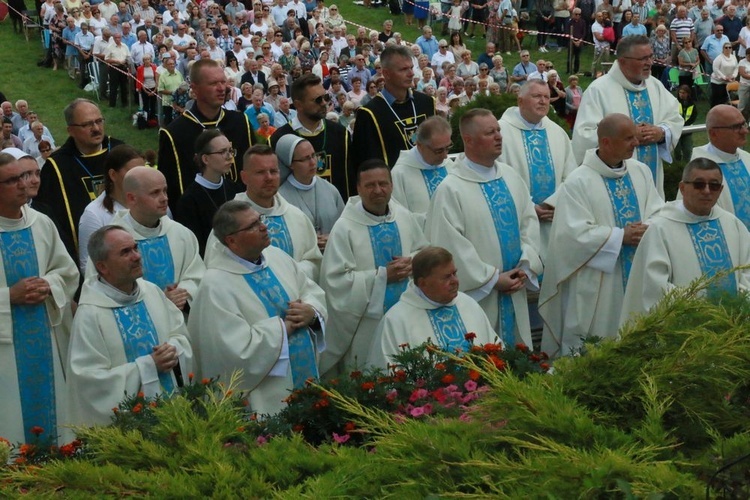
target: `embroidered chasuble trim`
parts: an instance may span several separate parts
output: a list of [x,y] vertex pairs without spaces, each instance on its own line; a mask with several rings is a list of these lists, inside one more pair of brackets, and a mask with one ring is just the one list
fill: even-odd
[[459,349],[463,352],[468,352],[470,347],[468,342],[465,337],[467,331],[457,307],[453,306],[445,306],[434,309],[426,310],[427,314],[437,341],[441,348],[449,352],[453,352]]
[[175,283],[174,263],[168,239],[166,235],[162,235],[157,237],[138,240],[137,243],[141,254],[143,266],[143,278],[147,281],[153,283],[163,290],[168,286]]
[[[139,357],[153,354],[153,347],[159,344],[158,336],[154,325],[144,301],[140,301],[135,303],[112,309],[122,341],[127,361],[132,363]],[[167,394],[174,392],[174,386],[170,372],[159,372],[158,376],[162,390]]]
[[536,130],[522,130],[524,149],[529,172],[529,178],[532,200],[536,205],[540,204],[555,192],[555,185],[556,181],[555,177],[554,166],[546,130],[542,129]]
[[[687,225],[695,253],[698,259],[702,274],[712,277],[723,271],[729,270],[733,267],[731,258],[720,220],[716,219]],[[726,293],[736,294],[737,287],[734,273],[730,273],[712,284],[708,290],[710,296],[720,295]]]
[[[500,246],[502,262],[502,273],[517,267],[522,254],[519,222],[513,197],[504,179],[501,178],[479,184],[490,212]],[[507,345],[515,345],[515,336],[516,318],[511,294],[499,293],[498,297],[500,336]]]
[[[624,229],[627,224],[639,222],[641,219],[637,196],[628,172],[622,178],[602,178],[608,194],[613,211],[616,227]],[[622,270],[623,290],[626,288],[636,248],[635,246],[622,244],[619,257]]]
[[284,217],[279,215],[275,216],[266,216],[266,220],[265,224],[267,228],[268,234],[271,241],[271,245],[282,250],[289,255],[293,257],[294,249],[290,233]]
[[[649,95],[648,90],[638,91],[625,90],[626,98],[629,106],[631,118],[636,125],[643,123],[653,125],[654,123],[654,117]],[[658,148],[657,144],[651,144],[636,147],[637,155],[637,159],[648,166],[651,171],[654,182],[657,180],[658,156]]]
[[[11,314],[13,334],[13,343],[22,413],[24,436],[27,443],[33,442],[35,437],[31,430],[32,426],[40,426],[57,444],[57,424],[54,367],[52,340],[52,330],[48,320],[46,308],[44,303],[33,305],[11,305]],[[11,287],[24,278],[40,276],[34,240],[31,227],[16,231],[0,232],[0,247],[7,287]]]
[[[304,387],[307,379],[319,379],[315,346],[308,329],[302,328],[292,332],[287,332],[290,363],[294,389],[300,389]],[[290,299],[286,291],[274,273],[268,266],[258,271],[242,275],[244,279],[263,305],[269,317],[277,316],[284,319]]]
[[447,174],[447,171],[445,167],[439,167],[434,169],[422,169],[421,171],[425,184],[428,194],[429,198],[432,199],[435,191],[440,184],[445,178]]
[[732,200],[735,215],[741,220],[746,227],[750,228],[750,198],[747,193],[750,193],[750,175],[741,158],[733,162],[719,163],[725,182],[729,189]]
[[[380,224],[368,227],[374,260],[375,268],[385,267],[396,257],[402,256],[402,249],[398,225],[394,222],[384,222]],[[386,287],[384,303],[384,312],[387,312],[391,307],[397,303],[400,297],[407,287],[408,280],[402,280],[397,282],[387,284]]]

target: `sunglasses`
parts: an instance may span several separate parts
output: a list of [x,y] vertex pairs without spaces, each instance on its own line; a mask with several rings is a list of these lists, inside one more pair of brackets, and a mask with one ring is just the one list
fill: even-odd
[[320,105],[324,102],[329,103],[332,97],[328,94],[324,94],[314,99],[314,102],[319,105]]
[[722,183],[715,182],[697,181],[684,181],[685,184],[689,184],[693,186],[693,188],[699,191],[703,191],[708,185],[710,192],[719,192],[722,188]]

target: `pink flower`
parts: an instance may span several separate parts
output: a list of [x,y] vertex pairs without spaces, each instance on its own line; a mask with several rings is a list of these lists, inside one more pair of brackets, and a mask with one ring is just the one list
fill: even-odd
[[424,388],[420,388],[413,391],[409,399],[410,402],[415,402],[420,399],[422,399],[428,396],[429,392]]
[[256,443],[260,446],[261,446],[267,443],[268,441],[266,437],[262,436],[258,436],[256,440]]
[[413,417],[418,418],[424,415],[425,413],[424,407],[415,407],[411,409],[410,414]]
[[424,414],[429,415],[431,414],[433,409],[432,405],[428,403],[429,404],[426,404],[422,407],[424,411]]
[[350,439],[350,435],[346,434],[340,435],[334,432],[335,433],[332,433],[334,441],[337,443],[341,444],[345,443]]
[[477,388],[477,384],[474,380],[469,380],[464,383],[464,387],[468,392],[472,392],[476,390]]
[[447,393],[451,393],[457,390],[458,388],[458,386],[454,384],[452,384],[447,386],[446,385],[445,389]]
[[398,395],[398,391],[396,389],[392,389],[386,393],[385,397],[388,402],[392,402],[396,399]]
[[472,417],[467,413],[464,413],[459,416],[459,420],[466,422],[470,422],[472,421]]

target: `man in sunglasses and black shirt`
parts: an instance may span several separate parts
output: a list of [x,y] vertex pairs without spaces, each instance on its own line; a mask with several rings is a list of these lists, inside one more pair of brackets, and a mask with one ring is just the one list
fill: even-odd
[[[308,140],[312,144],[318,158],[318,175],[332,183],[339,191],[343,199],[347,200],[350,194],[348,186],[355,184],[354,179],[349,180],[348,157],[350,139],[347,129],[339,124],[325,119],[331,95],[326,92],[319,77],[313,74],[306,74],[294,81],[291,88],[291,94],[297,115],[291,122],[277,129],[270,139],[270,143],[273,148],[283,135],[293,133]],[[283,181],[291,173],[282,169],[281,176]],[[353,190],[352,195],[357,193]]]
[[[679,188],[682,199],[668,203],[651,222],[649,227],[636,251],[625,295],[621,323],[625,323],[636,315],[646,313],[669,291],[678,286],[687,286],[694,280],[704,275],[710,277],[750,262],[750,234],[741,220],[729,212],[717,206],[717,202],[727,189],[723,184],[725,167],[707,158],[695,158],[685,166]],[[733,295],[750,287],[750,270],[744,269],[724,276],[708,285],[706,292],[709,296],[728,294]]]

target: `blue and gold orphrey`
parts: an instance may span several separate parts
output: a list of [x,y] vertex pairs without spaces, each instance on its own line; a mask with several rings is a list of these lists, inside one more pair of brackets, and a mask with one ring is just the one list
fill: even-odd
[[[719,219],[714,219],[686,225],[690,235],[694,250],[699,262],[702,274],[708,277],[712,277],[719,273],[730,270],[733,266],[731,257],[721,223]],[[711,284],[708,290],[709,295],[717,295],[725,293],[736,294],[737,286],[734,273],[729,273]]]
[[556,181],[554,168],[554,164],[549,144],[547,133],[546,129],[536,129],[534,130],[522,130],[524,147],[529,173],[530,189],[533,202],[538,205],[542,203],[555,192]]
[[[396,257],[402,256],[402,248],[398,226],[394,220],[393,222],[385,222],[375,225],[368,226],[369,233],[375,268],[385,267]],[[407,287],[407,280],[403,280],[390,283],[386,286],[384,305],[384,312],[387,312],[392,306],[396,304]]]
[[138,247],[142,257],[143,273],[143,277],[145,280],[155,284],[162,290],[175,283],[175,279],[174,264],[170,244],[166,235],[162,235],[157,237],[144,239],[138,241]]
[[448,352],[452,352],[460,349],[463,352],[468,352],[470,347],[468,342],[465,337],[467,332],[457,307],[456,305],[439,307],[435,309],[429,309],[426,311],[439,346],[444,350]]
[[[629,224],[640,222],[641,218],[637,195],[632,183],[629,173],[626,172],[624,176],[617,178],[609,178],[603,177],[604,184],[606,188],[612,207],[616,227],[624,228]],[[623,290],[626,288],[636,248],[635,246],[629,245],[621,245],[620,257],[623,285]]]
[[[625,90],[626,97],[629,107],[631,118],[636,125],[643,124],[654,125],[654,117],[649,95],[648,90],[639,91]],[[646,145],[641,145],[636,147],[637,159],[648,166],[652,174],[652,177],[655,183],[657,179],[658,157],[658,146],[654,143]]]
[[276,216],[266,216],[265,223],[271,243],[271,245],[284,251],[288,255],[293,257],[294,249],[290,232],[283,216],[278,215]]

